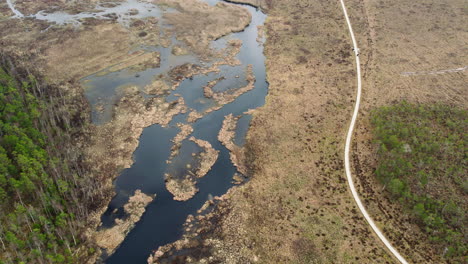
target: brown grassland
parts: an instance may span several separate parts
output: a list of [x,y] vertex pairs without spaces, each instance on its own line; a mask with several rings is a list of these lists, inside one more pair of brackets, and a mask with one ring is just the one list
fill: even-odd
[[[396,1],[389,2],[359,1],[348,1],[351,17],[360,44],[363,64],[364,90],[361,117],[357,127],[353,158],[361,194],[370,213],[383,229],[388,237],[408,261],[415,263],[442,263],[455,261],[443,258],[444,249],[429,243],[429,238],[412,220],[409,214],[386,192],[373,175],[376,167],[376,145],[372,143],[369,120],[370,111],[376,107],[388,105],[405,100],[411,103],[420,104],[439,103],[467,110],[468,94],[466,89],[467,77],[466,72],[430,74],[428,72],[466,67],[468,59],[467,46],[468,37],[466,15],[466,3],[462,1],[424,1],[416,2]],[[419,72],[418,76],[403,76],[403,72]],[[438,185],[448,187],[445,183],[451,179],[446,179]]]
[[[221,216],[212,215],[209,221],[202,217],[201,228],[184,236],[185,246],[177,242],[170,253],[162,256],[162,264],[166,260],[211,262],[238,263],[396,263],[380,241],[372,232],[356,207],[345,180],[343,161],[344,141],[354,103],[356,88],[355,66],[349,36],[339,1],[298,0],[257,1],[243,0],[238,2],[261,5],[267,12],[265,54],[267,58],[267,72],[270,85],[266,105],[256,111],[248,134],[247,155],[251,180],[243,186],[237,187],[224,196],[217,209]],[[369,110],[404,100],[413,103],[441,103],[467,109],[466,72],[402,76],[403,72],[426,72],[464,67],[467,62],[466,4],[461,1],[368,1],[346,0],[359,45],[363,70],[363,102],[353,147],[353,164],[359,191],[373,217],[399,251],[412,263],[444,263],[443,253],[434,249],[416,225],[408,222],[409,218],[397,202],[392,200],[375,178],[375,147],[370,137]],[[181,253],[180,248],[191,248],[193,253]],[[177,258],[169,255],[178,251]]]

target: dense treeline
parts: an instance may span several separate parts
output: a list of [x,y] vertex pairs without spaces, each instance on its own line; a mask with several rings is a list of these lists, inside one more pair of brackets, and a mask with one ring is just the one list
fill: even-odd
[[380,147],[378,153],[378,166],[375,174],[391,193],[393,197],[401,202],[416,221],[427,234],[434,245],[438,245],[441,254],[452,262],[466,263],[467,249],[467,204],[468,184],[467,180],[468,162],[467,150],[468,142],[468,111],[444,105],[414,105],[404,102],[393,106],[380,108],[372,113],[372,123],[374,127],[374,134]]
[[64,95],[60,94],[60,89],[43,86],[28,72],[20,72],[12,66],[11,61],[3,60],[0,69],[0,250],[0,263],[74,263],[85,254],[77,248],[83,248],[86,241],[82,233],[89,209],[89,199],[92,195],[87,191],[86,186],[93,186],[90,177],[86,177],[80,155],[72,146],[73,134],[80,130],[84,123],[79,113],[67,110]]

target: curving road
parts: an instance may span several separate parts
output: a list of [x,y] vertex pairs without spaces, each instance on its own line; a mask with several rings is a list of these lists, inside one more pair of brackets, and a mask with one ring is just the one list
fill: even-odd
[[340,0],[342,7],[347,23],[352,40],[353,44],[356,62],[358,84],[357,97],[353,115],[346,139],[345,152],[345,169],[348,183],[354,199],[358,206],[362,214],[369,224],[373,230],[388,249],[402,264],[406,264],[408,263],[391,244],[386,238],[376,225],[372,219],[369,215],[360,199],[355,187],[352,176],[350,166],[350,148],[353,134],[359,110],[361,98],[362,88],[362,82],[360,62],[358,45],[357,44],[350,20],[349,18],[344,0]]

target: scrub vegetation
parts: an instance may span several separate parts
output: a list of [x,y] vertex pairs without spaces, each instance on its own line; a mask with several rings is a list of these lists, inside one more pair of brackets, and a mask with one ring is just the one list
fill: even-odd
[[[451,248],[455,243],[444,242],[445,231],[431,227],[432,231],[428,232],[422,218],[427,217],[428,222],[437,211],[444,216],[444,228],[449,228],[466,236],[466,230],[454,229],[447,218],[450,206],[430,208],[423,199],[427,195],[446,204],[467,199],[462,196],[453,198],[456,194],[464,195],[460,188],[462,184],[454,182],[455,174],[448,165],[452,164],[463,170],[463,163],[448,163],[443,155],[455,155],[447,150],[460,151],[459,147],[445,146],[445,141],[455,142],[447,137],[455,133],[440,117],[446,117],[450,120],[455,119],[454,113],[462,110],[448,109],[453,107],[467,111],[466,72],[444,72],[440,74],[430,74],[430,72],[465,67],[468,56],[463,47],[468,37],[465,29],[467,22],[463,11],[466,3],[456,0],[428,0],[413,2],[398,0],[388,3],[366,0],[362,1],[346,0],[359,46],[363,78],[363,102],[356,130],[352,154],[355,180],[358,186],[358,191],[369,212],[391,242],[406,259],[409,263],[455,263]],[[421,160],[427,167],[419,168],[419,160],[414,162],[412,154],[422,155],[426,150],[422,151],[410,141],[405,142],[408,153],[405,162],[410,162],[413,167],[410,171],[421,171],[428,175],[428,182],[425,187],[418,182],[422,176],[415,173],[406,186],[410,194],[423,200],[416,202],[424,205],[424,213],[421,218],[416,216],[413,210],[415,204],[398,202],[399,198],[389,192],[389,183],[385,187],[374,174],[380,165],[380,155],[372,134],[371,117],[373,110],[383,107],[393,108],[396,112],[388,115],[407,116],[399,114],[403,111],[399,103],[404,101],[426,110],[426,114],[414,112],[415,118],[408,122],[398,121],[411,127],[415,125],[425,126],[435,133],[433,137],[422,130],[416,136],[421,144],[425,144],[433,161]],[[429,110],[442,103],[446,109]],[[407,76],[406,72],[418,72],[424,74]],[[458,123],[456,129],[463,129],[463,123]],[[441,241],[431,241],[436,235]],[[434,144],[439,145],[440,149],[432,149]],[[452,233],[452,240],[459,236]],[[405,176],[401,181],[410,179]]]
[[378,179],[391,194],[393,198],[401,202],[408,213],[428,235],[431,242],[440,247],[446,258],[456,263],[463,263],[467,254],[466,223],[468,183],[466,177],[468,169],[466,150],[468,139],[468,111],[441,105],[415,105],[404,102],[393,106],[379,108],[372,113],[372,121],[374,136],[379,147],[378,154],[378,164],[375,173]]

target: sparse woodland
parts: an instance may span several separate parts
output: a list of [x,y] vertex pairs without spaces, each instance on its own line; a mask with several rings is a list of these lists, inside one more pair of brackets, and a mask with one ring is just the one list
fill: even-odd
[[77,259],[94,252],[92,247],[83,247],[85,239],[82,235],[92,200],[96,198],[90,190],[96,185],[86,175],[86,170],[79,152],[73,145],[86,121],[78,109],[73,110],[65,108],[68,98],[57,87],[45,86],[29,72],[14,68],[11,59],[2,57],[0,72],[0,263],[75,263]]
[[444,105],[415,105],[404,102],[393,106],[378,108],[372,115],[372,123],[374,127],[374,136],[379,147],[378,154],[378,163],[375,173],[379,180],[391,194],[394,199],[402,203],[406,209],[405,213],[410,214],[433,243],[450,263],[466,263],[467,249],[467,205],[468,183],[467,179],[468,163],[467,151],[468,141],[468,111]]

